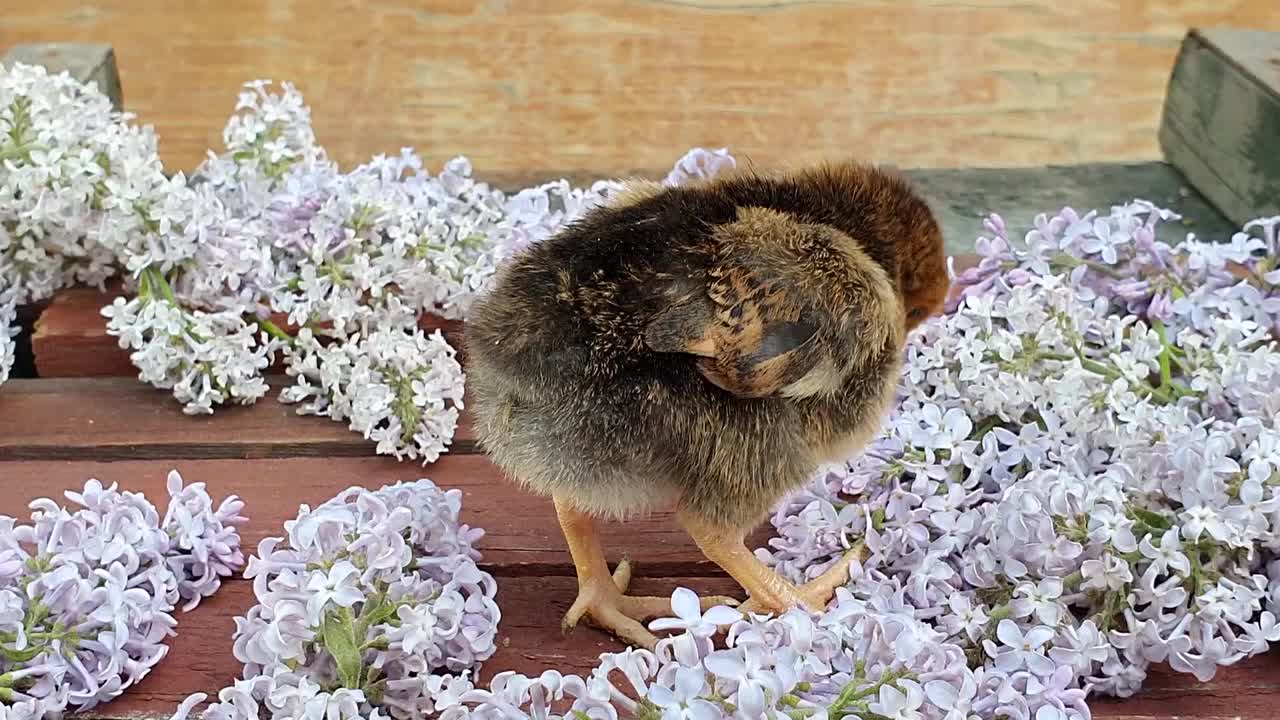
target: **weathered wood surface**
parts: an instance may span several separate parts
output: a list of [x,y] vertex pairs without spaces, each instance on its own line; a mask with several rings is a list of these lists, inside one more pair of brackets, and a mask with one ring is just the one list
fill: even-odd
[[[96,379],[86,377],[36,381],[29,379],[10,380],[0,407],[0,460],[52,459],[105,461],[153,458],[234,458],[365,457],[373,454],[369,442],[335,421],[311,416],[297,417],[295,406],[278,402],[277,390],[291,380],[281,375],[268,378],[273,388],[269,396],[251,405],[225,407],[212,416],[186,416],[168,394],[129,377]],[[471,452],[474,448],[469,414],[463,414],[453,442],[453,452]],[[157,396],[170,399],[165,403],[154,402]]]
[[[202,420],[173,416],[172,401],[160,392],[146,391],[126,397],[124,379],[90,378],[79,380],[14,381],[0,389],[0,513],[25,517],[29,501],[80,487],[89,477],[122,485],[163,503],[165,475],[177,468],[188,481],[205,481],[216,498],[235,493],[244,498],[250,522],[242,534],[250,552],[263,536],[281,536],[283,521],[295,516],[301,503],[316,505],[351,485],[370,487],[423,477],[463,491],[463,521],[487,529],[480,545],[483,566],[499,578],[499,604],[503,612],[498,653],[482,668],[482,680],[509,669],[532,674],[551,668],[587,673],[600,653],[620,649],[620,644],[588,626],[562,637],[557,622],[574,597],[573,569],[549,503],[514,490],[482,455],[458,451],[425,468],[369,454],[362,457],[228,457],[240,434],[256,435],[260,443],[294,446],[302,427],[328,422],[313,418],[281,418],[265,422],[253,419],[271,403]],[[189,614],[181,614],[170,654],[150,676],[119,699],[94,712],[96,718],[166,717],[191,691],[213,692],[232,681],[240,669],[229,650],[234,618],[253,605],[251,584],[233,577],[217,595]],[[1123,701],[1096,699],[1093,713],[1099,718],[1270,718],[1280,695],[1280,652],[1224,670],[1213,681],[1203,684],[1163,667],[1154,668],[1142,695]],[[604,540],[612,562],[627,552],[636,562],[636,591],[666,594],[677,585],[741,597],[741,592],[702,556],[667,514],[604,529]],[[12,460],[10,437],[29,436],[43,428],[63,446],[43,460]],[[149,438],[148,456],[109,463],[89,458],[93,450],[130,435]],[[757,544],[768,542],[767,526],[752,539]],[[36,397],[52,410],[39,411]]]
[[[67,377],[104,377],[137,375],[137,371],[129,359],[129,351],[121,348],[117,338],[106,333],[106,321],[100,310],[121,293],[80,287],[67,289],[57,293],[33,324],[30,342],[34,366],[40,377],[50,378]],[[425,314],[418,325],[426,332],[440,331],[462,356],[462,323]],[[274,316],[272,320],[285,329],[291,329],[282,316]],[[276,370],[282,372],[283,368],[277,363]]]
[[[161,506],[166,497],[165,478],[170,469],[177,469],[188,482],[205,481],[214,496],[236,493],[243,498],[252,523],[242,534],[246,547],[254,550],[262,537],[281,534],[283,522],[296,516],[299,503],[315,506],[351,486],[373,487],[426,477],[443,488],[457,488],[463,492],[463,522],[485,529],[482,566],[501,577],[572,575],[574,571],[550,501],[515,491],[483,455],[456,451],[426,467],[373,455],[361,458],[223,459],[175,458],[116,462],[47,460],[0,463],[0,478],[5,494],[0,513],[14,514],[32,499],[66,488],[77,488],[91,478],[141,492]],[[642,520],[602,527],[602,535],[611,563],[628,554],[643,574],[656,577],[671,575],[723,576],[692,543],[667,512]],[[190,430],[170,425],[169,434],[190,434]],[[0,412],[4,411],[8,389],[0,390]],[[10,429],[16,422],[5,420],[0,428]],[[97,427],[86,428],[85,435],[96,433]],[[762,544],[767,538],[762,534],[756,539]]]
[[1170,78],[1158,139],[1165,155],[1205,197],[1236,223],[1280,213],[1280,32],[1233,30],[1207,30],[1188,33]]
[[178,3],[161,0],[11,0],[3,4],[0,36],[7,42],[99,41],[110,38],[127,81],[130,109],[157,128],[166,166],[189,171],[215,146],[242,82],[258,78],[296,81],[312,106],[318,138],[345,167],[406,145],[419,148],[432,168],[461,153],[473,158],[479,172],[579,167],[599,173],[673,159],[692,145],[728,146],[763,165],[812,161],[837,152],[856,152],[907,167],[1020,166],[1157,159],[1156,128],[1169,70],[1187,27],[1233,26],[1280,31],[1276,0],[1026,0],[1007,2],[824,0],[479,1],[277,2]]

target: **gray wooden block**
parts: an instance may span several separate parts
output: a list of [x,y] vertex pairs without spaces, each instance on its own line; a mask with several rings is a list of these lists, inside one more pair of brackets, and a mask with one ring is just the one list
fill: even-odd
[[1171,74],[1158,138],[1164,155],[1212,203],[1237,225],[1258,217],[1280,214],[1280,33],[1244,30],[1193,30],[1185,37]]
[[973,254],[977,236],[987,234],[982,222],[992,211],[1000,215],[1014,240],[1033,228],[1034,217],[1042,212],[1051,215],[1068,206],[1082,214],[1093,209],[1104,215],[1112,208],[1140,198],[1180,214],[1182,221],[1161,223],[1156,230],[1158,238],[1173,245],[1184,240],[1190,231],[1205,240],[1226,240],[1237,227],[1191,187],[1171,165],[1161,162],[1008,168],[907,169],[901,171],[918,186],[930,204],[942,226],[948,254]]
[[72,77],[79,81],[96,83],[99,90],[106,94],[117,111],[123,110],[122,89],[113,47],[108,44],[74,43],[44,43],[40,44],[21,44],[12,46],[0,62],[6,63],[19,62],[31,65],[41,65],[53,73],[68,71]]
[[[1184,240],[1189,231],[1206,241],[1226,241],[1239,227],[1197,192],[1174,167],[1164,162],[1100,163],[1075,165],[1007,168],[898,168],[922,191],[942,226],[948,254],[973,254],[977,237],[986,233],[982,223],[991,211],[1000,214],[1011,233],[1019,236],[1032,228],[1035,216],[1041,213],[1053,214],[1069,206],[1082,214],[1092,209],[1106,215],[1111,207],[1141,198],[1182,215],[1182,222],[1165,222],[1158,226],[1158,238],[1174,245]],[[599,177],[597,173],[582,171],[551,171],[535,173],[481,173],[481,178],[498,188],[509,192],[563,177],[575,185],[588,185]],[[631,168],[611,176],[662,178],[667,170],[651,168]]]

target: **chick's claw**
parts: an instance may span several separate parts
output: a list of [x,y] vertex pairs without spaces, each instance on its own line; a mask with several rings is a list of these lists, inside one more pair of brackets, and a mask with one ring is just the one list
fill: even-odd
[[[569,633],[585,618],[588,623],[638,647],[653,650],[658,640],[641,622],[673,615],[672,600],[666,597],[625,595],[631,576],[632,564],[624,557],[609,579],[591,577],[580,585],[578,596],[562,621],[562,632]],[[718,605],[737,606],[737,601],[732,598],[717,596],[700,598],[701,611],[705,611]]]
[[794,607],[803,607],[811,611],[818,612],[826,607],[837,588],[846,584],[850,576],[850,562],[864,560],[867,554],[865,546],[860,544],[848,552],[836,563],[821,575],[798,587],[787,583],[781,597],[767,595],[760,598],[752,597],[738,609],[745,614],[752,613],[763,613],[782,614]]
[[779,583],[767,585],[767,590],[758,597],[754,595],[737,609],[744,614],[769,614],[780,615],[795,607],[802,607],[813,612],[820,612],[825,609],[838,588],[847,584],[850,577],[850,563],[864,561],[868,553],[865,545],[859,544],[844,554],[841,559],[819,576],[800,586],[796,586],[778,577]]

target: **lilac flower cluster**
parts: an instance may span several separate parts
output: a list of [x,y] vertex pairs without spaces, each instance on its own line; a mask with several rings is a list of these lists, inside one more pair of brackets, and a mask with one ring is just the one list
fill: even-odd
[[156,156],[156,137],[150,128],[129,125],[130,115],[114,112],[108,98],[95,87],[81,84],[65,72],[51,75],[44,67],[15,63],[0,69],[0,211],[0,295],[17,304],[45,300],[58,289],[75,283],[99,286],[117,272],[117,259],[125,246],[164,245],[160,224],[166,221],[162,210],[170,205],[170,192],[177,186],[166,179]]
[[15,361],[16,346],[13,338],[18,334],[18,328],[16,324],[16,310],[14,304],[4,302],[4,298],[0,297],[0,384],[4,383],[8,378]]
[[89,480],[81,491],[64,493],[73,510],[46,498],[35,500],[29,524],[19,524],[13,517],[0,517],[0,713],[7,717],[36,719],[56,715],[67,709],[86,710],[113,699],[148,674],[167,652],[166,639],[175,633],[174,607],[183,599],[187,611],[218,588],[221,578],[243,567],[236,527],[246,520],[238,514],[244,504],[232,496],[215,509],[202,483],[185,486],[175,471],[168,476],[169,506],[164,517],[141,495]]
[[821,469],[810,488],[787,501],[774,515],[778,536],[757,554],[791,578],[809,578],[829,566],[853,538],[864,538],[872,555],[855,573],[848,590],[866,601],[897,596],[960,648],[984,678],[974,698],[1017,697],[1000,715],[1036,718],[1058,687],[1125,696],[1139,689],[1152,662],[1207,680],[1221,667],[1263,652],[1279,638],[1275,551],[1280,548],[1280,396],[1280,354],[1274,334],[1280,315],[1278,217],[1251,223],[1224,244],[1201,243],[1193,237],[1173,247],[1154,241],[1155,225],[1176,215],[1137,201],[1100,214],[1040,216],[1022,244],[1011,241],[998,215],[978,243],[982,263],[957,277],[963,290],[946,315],[924,326],[909,343],[899,404],[871,449],[846,463]]
[[[8,128],[8,140],[0,139],[0,161],[11,171],[0,184],[0,287],[23,287],[15,303],[38,299],[71,282],[98,284],[122,269],[126,294],[102,309],[109,333],[129,352],[141,381],[170,392],[188,414],[207,414],[226,404],[254,404],[269,391],[262,374],[280,359],[296,384],[279,395],[301,413],[329,416],[376,442],[377,452],[432,462],[452,443],[464,376],[447,342],[417,329],[424,313],[462,320],[504,259],[551,234],[622,187],[605,179],[580,189],[561,179],[507,194],[475,179],[467,159],[456,158],[432,175],[409,148],[343,172],[317,142],[307,105],[294,86],[247,82],[223,131],[223,152],[209,155],[192,176],[164,177],[151,130],[134,128],[97,89],[28,65],[0,72],[0,130]],[[695,150],[680,160],[665,180],[669,184],[707,176],[735,163],[725,150]]]
[[[462,492],[442,491],[424,479],[371,491],[354,487],[312,510],[306,506],[285,527],[288,539],[264,538],[247,569],[258,603],[236,621],[233,652],[244,665],[243,677],[219,693],[218,700],[203,711],[204,720],[257,720],[261,718],[421,718],[433,709],[432,687],[444,676],[471,672],[494,653],[499,612],[494,578],[477,567],[474,545],[483,532],[458,523]],[[183,717],[206,698],[197,694],[183,704],[178,713]]]

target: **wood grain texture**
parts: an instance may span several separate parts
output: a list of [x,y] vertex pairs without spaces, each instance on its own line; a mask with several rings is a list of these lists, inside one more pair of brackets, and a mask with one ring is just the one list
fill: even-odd
[[727,146],[756,163],[769,166],[851,152],[908,167],[1033,165],[1158,158],[1155,132],[1170,67],[1186,29],[1222,25],[1280,31],[1280,15],[1273,0],[1084,0],[1080,2],[977,0],[660,0],[415,2],[411,0],[275,1],[50,0],[38,3],[6,3],[3,24],[6,42],[110,41],[116,50],[131,109],[160,131],[164,160],[173,169],[191,169],[219,139],[241,83],[257,78],[295,81],[310,101],[320,139],[345,166],[405,146],[416,146],[434,168],[457,153],[472,157],[480,173],[570,167],[603,172],[628,167],[663,167],[691,145]]
[[[120,347],[117,338],[106,333],[106,321],[100,310],[111,303],[118,293],[100,291],[93,288],[77,287],[60,291],[47,304],[35,322],[30,342],[39,376],[47,378],[137,376],[137,371],[130,359],[128,351]],[[438,329],[458,352],[459,361],[463,358],[462,323],[430,315],[423,315],[418,325],[428,334]],[[271,318],[277,325],[291,332],[295,330],[286,321],[285,316],[277,315]],[[283,373],[284,369],[279,357],[272,371]]]
[[[17,379],[0,386],[0,460],[50,459],[65,460],[90,459],[99,461],[152,458],[250,458],[374,456],[374,444],[329,418],[296,415],[296,407],[278,402],[277,393],[289,378],[274,376],[267,378],[273,389],[268,396],[249,406],[227,406],[208,416],[186,416],[171,395],[128,377],[105,378]],[[475,450],[470,414],[462,413],[450,452],[463,455]]]
[[1197,33],[1186,37],[1170,81],[1158,139],[1167,158],[1208,199],[1237,224],[1280,212],[1280,33]]
[[[171,459],[112,462],[69,461],[0,462],[0,514],[25,516],[27,504],[34,499],[81,487],[91,478],[142,493],[162,507],[167,496],[164,478],[175,468],[187,482],[205,482],[214,498],[236,493],[246,502],[245,514],[251,521],[241,530],[244,546],[252,550],[263,537],[281,535],[284,521],[296,517],[299,504],[316,505],[353,486],[373,488],[426,477],[443,489],[457,488],[463,492],[462,522],[486,529],[486,535],[478,545],[484,554],[482,565],[500,576],[574,575],[574,571],[551,501],[521,491],[505,479],[487,459],[478,455],[447,455],[426,468],[388,458],[256,459],[252,461]],[[666,575],[724,575],[705,558],[667,511],[642,519],[601,525],[601,538],[611,563],[627,554],[635,561],[637,574],[658,577]],[[767,543],[769,527],[766,523],[750,539],[757,546]]]

